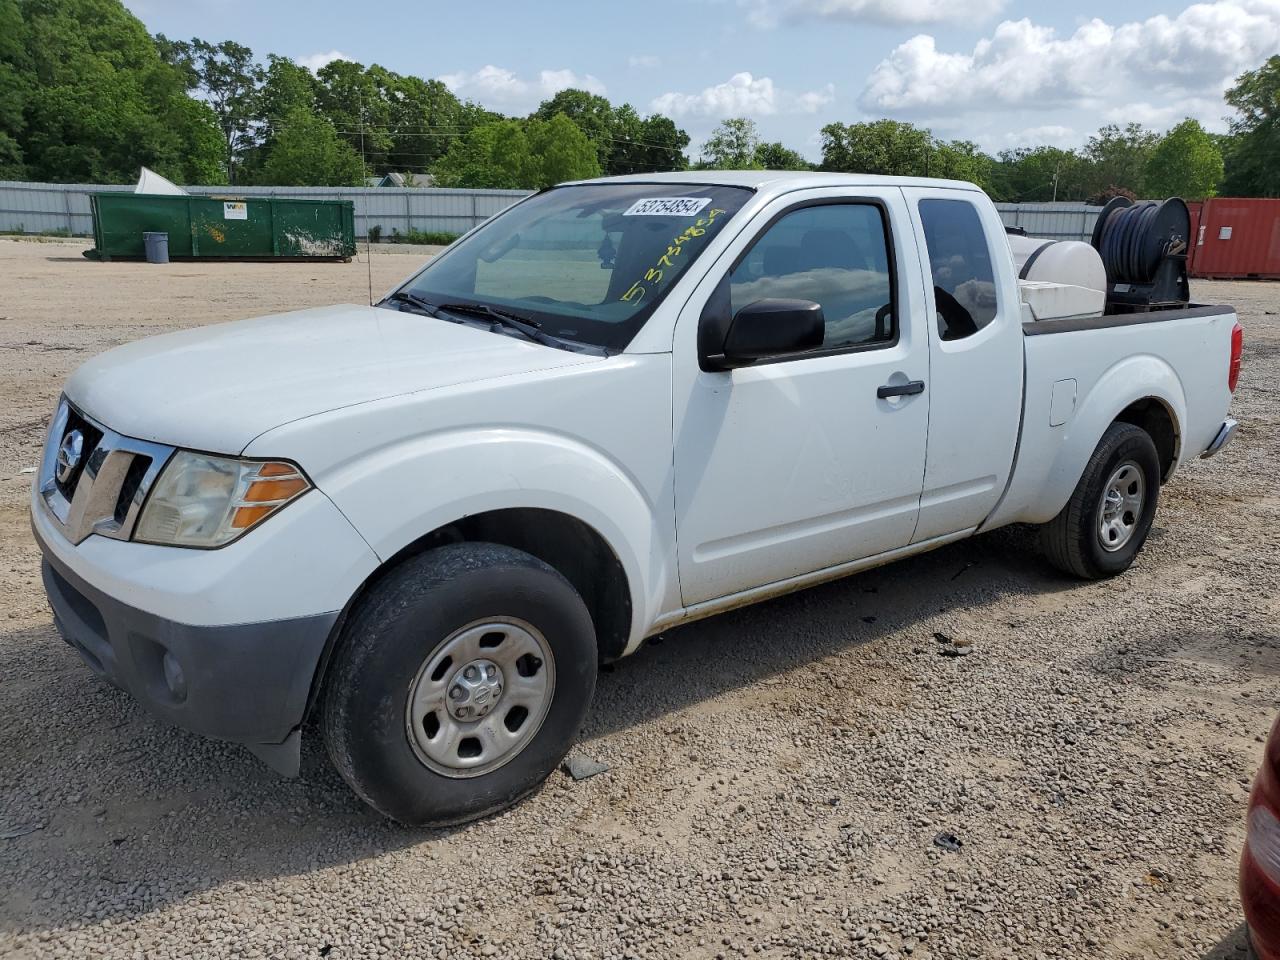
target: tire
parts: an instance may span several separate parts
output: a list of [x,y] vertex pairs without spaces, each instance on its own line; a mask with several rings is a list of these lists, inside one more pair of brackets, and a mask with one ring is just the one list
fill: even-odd
[[[463,543],[438,548],[406,560],[387,574],[352,610],[326,681],[322,723],[330,760],[358,796],[383,815],[407,825],[450,825],[476,819],[512,805],[538,788],[563,758],[574,741],[591,702],[596,679],[597,649],[592,622],[582,599],[562,575],[533,556],[502,545]],[[457,691],[468,699],[459,707]]]
[[[1128,569],[1148,536],[1157,505],[1161,474],[1159,456],[1150,434],[1133,424],[1116,422],[1107,429],[1089,461],[1071,497],[1060,513],[1041,529],[1041,546],[1048,560],[1060,570],[1083,579],[1098,580],[1118,575]],[[1104,501],[1114,483],[1121,498],[1109,507]],[[1135,489],[1140,497],[1140,506],[1132,500]]]

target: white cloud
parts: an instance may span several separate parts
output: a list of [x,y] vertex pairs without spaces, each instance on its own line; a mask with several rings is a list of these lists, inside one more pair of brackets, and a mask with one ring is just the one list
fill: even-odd
[[637,68],[652,69],[661,66],[661,58],[654,55],[633,55],[628,58],[628,65],[632,68]]
[[316,72],[333,61],[342,60],[352,60],[353,58],[338,50],[334,49],[327,52],[320,52],[295,58],[295,63],[312,71]]
[[1069,106],[1096,109],[1134,92],[1217,99],[1237,73],[1255,66],[1280,46],[1280,0],[1220,0],[1192,5],[1173,18],[1163,15],[1115,26],[1098,19],[1089,20],[1068,37],[1059,38],[1051,27],[1037,26],[1028,19],[1001,22],[990,37],[979,40],[971,53],[942,52],[933,36],[920,34],[898,46],[872,72],[860,99],[864,109],[940,114],[1008,107],[1040,108]]
[[805,92],[793,98],[795,107],[798,112],[810,114],[816,113],[822,108],[833,102],[835,98],[835,89],[834,84],[829,83],[820,90]]
[[1173,102],[1165,104],[1154,104],[1146,101],[1130,102],[1103,111],[1102,118],[1105,122],[1121,124],[1136,122],[1155,129],[1167,129],[1189,117],[1200,120],[1204,127],[1214,132],[1226,133],[1229,125],[1226,116],[1228,109],[1220,98],[1179,98]]
[[834,99],[834,86],[830,84],[820,90],[794,94],[778,89],[770,77],[755,78],[749,71],[732,75],[728,81],[705,88],[697,93],[666,92],[653,99],[650,105],[652,111],[673,117],[694,116],[712,116],[720,118],[739,116],[758,117],[781,113],[814,113]]
[[461,72],[443,75],[438,78],[455,94],[487,104],[506,107],[530,105],[533,101],[547,98],[564,89],[577,87],[602,96],[606,93],[606,86],[591,74],[579,75],[568,69],[540,71],[536,79],[524,79],[511,70],[490,64],[470,73]]
[[1005,7],[1007,0],[743,0],[749,8],[748,18],[756,26],[770,28],[785,20],[793,21],[818,19],[876,23],[886,25],[917,25],[948,22],[971,23],[993,17]]
[[1082,139],[1074,128],[1056,124],[1045,124],[1008,132],[998,138],[999,147],[1032,147],[1045,146],[1072,147],[1077,145]]

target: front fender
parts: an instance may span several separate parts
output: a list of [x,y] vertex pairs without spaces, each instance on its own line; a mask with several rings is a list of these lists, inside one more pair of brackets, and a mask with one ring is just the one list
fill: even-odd
[[633,617],[626,653],[635,648],[663,608],[665,586],[675,580],[668,566],[674,551],[653,507],[634,478],[604,452],[570,436],[525,428],[495,427],[460,429],[410,437],[330,468],[317,482],[384,562],[420,537],[464,517],[500,509],[539,508],[565,513],[592,527],[610,546],[625,572],[632,599]]

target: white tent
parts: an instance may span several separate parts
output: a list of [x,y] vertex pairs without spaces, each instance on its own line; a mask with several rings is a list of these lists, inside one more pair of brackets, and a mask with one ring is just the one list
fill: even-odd
[[189,196],[188,192],[181,187],[176,185],[164,177],[145,167],[142,167],[137,185],[134,190],[135,194],[143,194],[181,196]]

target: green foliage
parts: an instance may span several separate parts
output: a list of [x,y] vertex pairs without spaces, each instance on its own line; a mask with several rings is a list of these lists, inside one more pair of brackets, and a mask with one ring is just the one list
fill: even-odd
[[754,152],[754,165],[760,169],[805,171],[813,169],[813,165],[798,152],[786,147],[781,142],[759,143]]
[[848,124],[833,123],[822,127],[821,134],[823,157],[821,165],[822,170],[889,175],[923,175],[932,143],[931,133],[906,122],[882,119],[872,122]]
[[261,172],[261,182],[265,184],[317,186],[350,186],[363,184],[365,175],[364,167],[358,155],[337,133],[329,121],[303,108],[295,108],[284,120]]
[[532,188],[537,175],[530,149],[529,140],[521,123],[513,119],[481,124],[472,130],[461,140],[455,141],[433,170],[439,186],[499,189]]
[[601,171],[596,148],[578,126],[564,114],[557,114],[549,120],[532,119],[526,123],[527,133],[535,179],[531,186],[543,188],[567,181],[593,178],[600,176]]
[[832,123],[822,128],[823,170],[902,176],[924,176],[966,180],[987,188],[992,180],[994,161],[969,140],[946,141],[935,138],[930,131],[907,122],[883,119],[871,122],[848,124]]
[[[0,0],[0,177],[97,182],[132,181],[143,164],[179,182],[351,184],[368,174],[434,172],[442,186],[536,189],[572,179],[686,168],[689,137],[668,116],[643,116],[633,107],[578,88],[557,92],[526,119],[509,118],[457,98],[443,83],[348,61],[333,61],[315,74],[284,57],[268,55],[264,66],[239,42],[152,38],[119,0]],[[1019,201],[1078,200],[1114,195],[1207,197],[1219,190],[1235,195],[1280,195],[1280,54],[1238,78],[1225,100],[1237,113],[1229,136],[1210,135],[1189,119],[1161,136],[1137,123],[1103,126],[1078,152],[1045,146],[1005,151],[993,159],[968,140],[943,141],[927,129],[897,120],[829,124],[822,129],[822,170],[951,178],[976,182],[997,199]],[[780,142],[762,142],[753,120],[732,117],[721,122],[702,147],[699,167],[719,169],[812,169],[805,157]]]
[[958,140],[954,141],[935,141],[926,161],[926,176],[972,182],[985,189],[989,187],[992,179],[994,163],[991,157],[983,153],[974,142]]
[[1104,126],[1086,142],[1082,155],[1088,162],[1088,172],[1085,183],[1086,191],[1096,193],[1112,185],[1125,188],[1140,196],[1145,195],[1145,169],[1159,139],[1158,134],[1145,128],[1139,123],[1130,123],[1123,127],[1113,124]]
[[658,115],[643,117],[628,103],[614,108],[606,98],[580,89],[571,88],[559,92],[538,107],[531,119],[548,120],[562,114],[575,124],[595,147],[600,170],[610,176],[662,170],[679,170],[686,166],[684,151],[689,143],[689,137],[668,118]]
[[[385,242],[421,245],[434,245],[447,246],[456,240],[461,234],[445,231],[423,231],[411,229],[403,233],[393,229],[392,233]],[[374,242],[378,242],[380,237],[380,231],[375,233],[376,228],[370,231],[371,238]]]
[[1224,151],[1225,175],[1223,190],[1227,195],[1280,197],[1280,121],[1280,55],[1270,57],[1258,70],[1244,72],[1226,94],[1226,102],[1239,113],[1231,128],[1232,136]]
[[563,116],[573,123],[595,147],[599,169],[607,169],[613,147],[612,138],[614,134],[615,118],[614,108],[606,98],[580,89],[573,88],[560,91],[541,103],[533,115],[534,120],[549,121],[558,116]]
[[0,163],[11,171],[20,162],[23,175],[36,179],[66,182],[83,181],[106,183],[133,180],[142,164],[179,177],[198,175],[217,181],[222,178],[220,169],[210,169],[208,149],[210,115],[192,106],[181,71],[162,60],[157,47],[141,23],[116,0],[24,0],[15,7],[11,2],[0,6]]
[[989,190],[997,200],[1017,202],[1079,201],[1085,199],[1086,162],[1075,152],[1054,147],[1042,146],[1001,151],[992,170]]
[[1222,153],[1214,141],[1194,119],[1187,119],[1170,130],[1157,144],[1148,160],[1145,172],[1146,194],[1153,197],[1169,197],[1176,196],[1191,200],[1202,200],[1213,196],[1224,174],[1224,163]]
[[528,121],[505,120],[483,124],[473,129],[460,141],[455,142],[433,170],[440,186],[498,189],[541,189],[564,181],[598,176],[600,171],[596,150],[579,127],[565,115],[557,115],[549,120],[532,119]]
[[690,142],[689,136],[668,117],[655,115],[642,118],[630,104],[623,104],[613,114],[612,145],[603,171],[609,175],[624,175],[660,171],[676,171],[685,169],[687,162],[684,152]]
[[748,118],[731,118],[723,121],[717,126],[702,147],[700,167],[707,169],[736,170],[762,169],[756,155],[761,143],[756,124]]
[[172,41],[161,35],[156,40],[157,50],[184,79],[188,89],[199,90],[215,114],[225,142],[225,161],[229,182],[235,184],[237,175],[237,165],[241,152],[252,144],[251,125],[256,113],[258,89],[264,78],[264,72],[254,59],[251,49],[234,41],[227,40],[214,44],[195,37],[190,42]]
[[0,179],[20,179],[25,173],[22,144],[25,128],[24,111],[30,95],[29,72],[30,68],[26,47],[26,28],[17,0],[0,0]]

